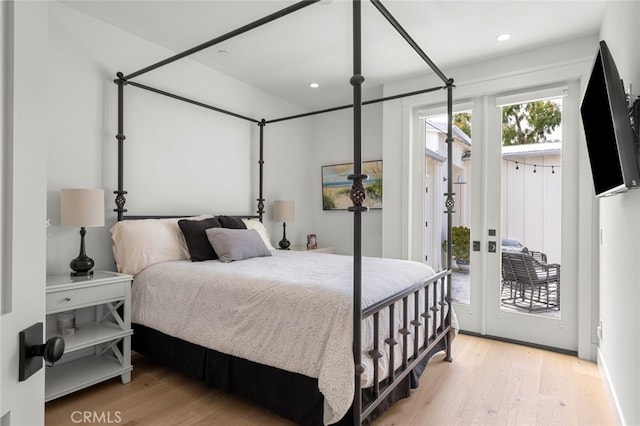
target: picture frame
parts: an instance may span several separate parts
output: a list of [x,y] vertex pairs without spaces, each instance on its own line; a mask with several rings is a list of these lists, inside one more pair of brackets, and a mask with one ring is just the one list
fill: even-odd
[[312,250],[317,249],[318,245],[317,244],[317,239],[316,234],[307,234],[307,250]]
[[[344,163],[342,164],[327,165],[321,167],[322,179],[322,202],[323,210],[344,210],[353,205],[349,197],[352,183],[347,177],[354,172],[353,163]],[[366,192],[366,196],[364,204],[371,209],[382,209],[382,160],[375,160],[373,161],[365,161],[362,165],[362,173],[370,176],[363,183]]]

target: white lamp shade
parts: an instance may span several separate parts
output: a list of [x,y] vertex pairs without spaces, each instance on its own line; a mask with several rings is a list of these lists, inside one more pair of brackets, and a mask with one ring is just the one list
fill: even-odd
[[104,226],[104,191],[101,189],[64,189],[60,190],[61,222],[62,226],[75,227],[87,227]]
[[295,220],[295,205],[294,201],[284,200],[274,201],[272,210],[273,216],[273,220],[281,222],[291,222]]

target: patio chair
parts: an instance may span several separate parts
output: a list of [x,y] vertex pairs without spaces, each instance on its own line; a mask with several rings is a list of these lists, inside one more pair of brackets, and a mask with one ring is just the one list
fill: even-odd
[[521,289],[518,283],[516,276],[506,252],[502,251],[502,301],[511,301],[515,303],[516,299],[521,292]]
[[546,264],[547,262],[547,257],[545,253],[538,251],[529,250],[529,254],[535,258],[538,262]]
[[547,310],[553,308],[560,309],[560,264],[549,264],[541,263],[528,253],[506,252],[502,252],[503,266],[503,282],[506,280],[515,292],[515,298],[520,298],[528,305],[527,307],[530,313],[534,310]]

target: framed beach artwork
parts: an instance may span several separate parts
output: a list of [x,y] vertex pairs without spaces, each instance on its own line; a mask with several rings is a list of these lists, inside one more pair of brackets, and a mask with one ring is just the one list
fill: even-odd
[[[353,173],[353,163],[341,164],[322,166],[322,184],[323,210],[344,210],[353,205],[349,196],[352,183],[347,177]],[[362,167],[362,172],[368,175],[368,179],[363,182],[364,187],[366,191],[366,198],[364,204],[371,209],[378,209],[382,208],[382,160],[364,161]]]

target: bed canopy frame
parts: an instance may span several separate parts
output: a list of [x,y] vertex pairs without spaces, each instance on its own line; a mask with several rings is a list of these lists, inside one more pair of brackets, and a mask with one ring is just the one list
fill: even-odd
[[[362,106],[442,90],[447,91],[447,175],[452,176],[452,112],[454,80],[446,77],[379,0],[369,1],[438,77],[442,80],[444,85],[366,101],[362,100],[362,86],[365,80],[362,70],[361,0],[352,0],[352,24],[353,72],[349,82],[353,87],[353,103],[274,119],[256,119],[136,82],[132,79],[230,39],[317,3],[322,0],[302,0],[241,27],[139,70],[128,74],[117,72],[114,82],[117,86],[117,106],[118,181],[115,202],[118,220],[169,216],[138,216],[126,215],[124,180],[124,86],[131,86],[251,122],[259,126],[259,195],[257,199],[257,215],[243,215],[263,220],[265,201],[263,190],[264,146],[264,132],[267,124],[275,123],[349,108],[353,108],[353,155],[354,173],[347,177],[353,182],[349,197],[354,205],[347,209],[353,213],[353,349],[355,372],[353,410],[353,424],[361,424],[394,389],[401,379],[406,378],[419,363],[433,351],[438,343],[444,344],[446,351],[445,361],[452,361],[450,340],[451,322],[451,240],[452,218],[455,206],[452,180],[448,178],[445,204],[447,219],[447,269],[438,273],[418,288],[413,287],[363,309],[361,305],[362,269],[362,213],[367,212],[363,182],[368,176],[362,173]],[[361,362],[361,325],[365,318],[374,317],[374,335],[378,335],[378,315],[384,309],[389,309],[392,319],[395,302],[402,302],[404,314],[403,328],[397,331],[403,335],[404,343],[402,367],[396,371],[391,371],[385,385],[378,383],[378,359],[383,356],[378,345],[378,339],[374,338],[374,348],[368,355],[373,359],[374,371],[373,400],[364,405],[362,399],[361,376],[363,369]],[[418,346],[418,329],[432,314],[436,317],[439,310],[442,316],[446,304],[449,313],[443,320],[444,325],[436,330],[436,322],[434,318],[434,335],[428,339],[426,329],[424,346]],[[410,322],[407,317],[408,297],[413,294],[415,302],[415,318]],[[422,313],[418,313],[418,292],[424,288],[425,307]],[[413,357],[407,353],[407,339],[413,333],[415,341]],[[433,283],[433,303],[428,304],[429,297],[427,287]],[[390,337],[384,341],[392,349],[398,342]],[[394,365],[393,350],[390,350],[390,365]],[[437,282],[441,287],[441,296],[437,297]],[[394,324],[390,323],[390,335],[394,334]]]

